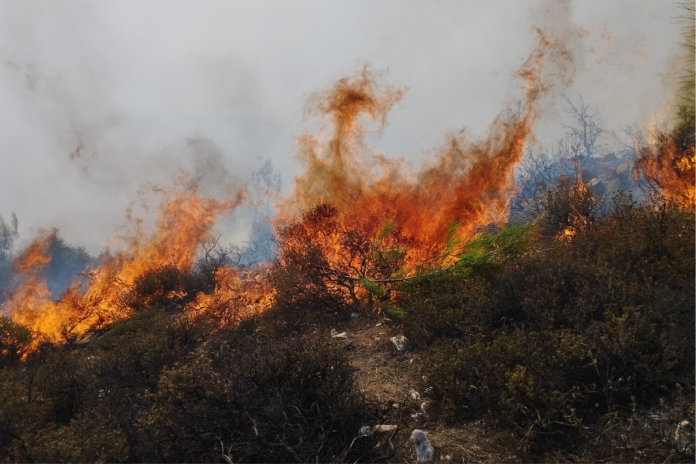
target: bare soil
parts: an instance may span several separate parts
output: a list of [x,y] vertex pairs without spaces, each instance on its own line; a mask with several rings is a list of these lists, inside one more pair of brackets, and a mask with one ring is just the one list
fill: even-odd
[[358,387],[368,400],[375,405],[375,423],[364,424],[371,427],[379,425],[394,425],[398,427],[394,432],[376,432],[376,446],[383,448],[389,462],[416,462],[415,446],[410,438],[414,428],[425,432],[435,450],[433,462],[450,462],[480,463],[516,461],[520,458],[505,450],[510,450],[511,438],[484,421],[474,421],[455,427],[448,426],[439,421],[435,410],[429,406],[426,396],[421,390],[425,385],[418,381],[418,371],[422,359],[416,351],[408,347],[400,353],[389,339],[403,333],[398,323],[383,317],[361,314],[345,325],[335,328],[335,334],[345,333],[345,337],[334,338],[336,343],[340,343],[349,354],[353,366],[356,370]]

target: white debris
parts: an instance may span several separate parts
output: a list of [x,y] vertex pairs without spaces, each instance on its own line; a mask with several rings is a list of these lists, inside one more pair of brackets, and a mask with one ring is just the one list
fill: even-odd
[[359,316],[360,315],[356,312],[352,312],[354,313],[351,313],[351,318],[358,318]]
[[423,402],[422,402],[420,407],[423,414],[427,415],[428,403],[429,402],[425,401]]
[[372,434],[373,433],[372,429],[368,426],[362,426],[359,430],[358,435],[359,437],[368,436]]
[[331,338],[335,339],[339,338],[342,339],[346,339],[347,337],[347,332],[345,332],[337,333],[335,329],[332,329],[331,332]]
[[406,348],[407,341],[406,337],[402,335],[397,335],[399,336],[391,337],[390,339],[391,341],[395,346],[398,351],[404,351]]
[[418,462],[430,461],[432,459],[434,450],[432,446],[428,440],[424,432],[418,429],[414,429],[412,433],[412,438],[416,447],[417,459]]
[[397,425],[377,425],[372,428],[373,432],[391,432],[397,429]]
[[413,401],[417,401],[421,399],[421,397],[419,393],[417,391],[413,390],[410,393],[410,397]]

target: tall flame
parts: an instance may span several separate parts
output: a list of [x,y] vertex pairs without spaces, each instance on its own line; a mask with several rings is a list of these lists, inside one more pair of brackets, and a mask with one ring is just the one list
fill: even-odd
[[[366,116],[383,125],[388,112],[404,95],[404,89],[379,89],[368,69],[364,68],[351,78],[342,79],[333,88],[315,95],[310,100],[312,111],[329,120],[332,128],[328,137],[307,135],[299,139],[299,157],[306,167],[305,174],[296,179],[294,193],[279,205],[280,215],[277,226],[291,224],[303,212],[319,204],[333,204],[342,230],[359,229],[368,236],[378,237],[386,223],[399,229],[399,235],[410,248],[402,264],[409,267],[440,252],[453,223],[461,224],[456,231],[459,238],[469,236],[477,227],[506,219],[508,201],[513,185],[512,171],[523,156],[523,147],[537,118],[537,103],[548,87],[542,81],[542,69],[550,54],[570,59],[564,48],[539,32],[540,44],[517,73],[522,79],[525,96],[519,112],[501,114],[493,123],[488,138],[481,141],[467,140],[462,133],[454,135],[420,171],[415,172],[403,163],[390,160],[366,146],[361,117]],[[98,266],[83,273],[89,282],[84,290],[75,284],[54,302],[39,270],[49,262],[46,237],[39,237],[24,253],[14,267],[21,285],[11,294],[0,309],[48,340],[55,342],[78,338],[132,312],[126,297],[141,277],[166,267],[191,271],[201,245],[219,218],[230,212],[246,199],[243,190],[225,201],[202,197],[197,184],[181,178],[172,189],[158,189],[164,196],[153,231],[149,233],[145,222],[128,212],[131,229],[121,240],[115,251],[106,251]],[[270,307],[273,291],[262,269],[251,272],[224,266],[215,270],[215,292],[192,295],[187,304],[188,316],[207,314],[234,320]]]
[[320,203],[332,204],[338,211],[342,221],[374,235],[386,221],[394,221],[406,236],[416,240],[415,252],[432,251],[443,245],[448,228],[456,221],[461,224],[457,234],[465,237],[478,227],[492,222],[499,223],[505,219],[508,201],[513,185],[513,169],[522,158],[524,145],[537,118],[536,104],[546,88],[540,79],[546,51],[555,43],[539,32],[540,44],[518,72],[524,83],[525,99],[519,113],[501,115],[494,121],[488,138],[481,141],[468,141],[462,133],[451,136],[432,161],[417,173],[407,174],[404,163],[388,160],[364,143],[365,130],[360,123],[360,116],[366,116],[380,124],[384,123],[387,113],[404,95],[404,89],[379,89],[368,69],[364,68],[351,78],[342,79],[331,89],[314,95],[310,100],[312,112],[330,121],[332,128],[329,137],[305,135],[299,139],[299,157],[306,167],[304,174],[296,179],[294,193],[280,207],[283,222]]

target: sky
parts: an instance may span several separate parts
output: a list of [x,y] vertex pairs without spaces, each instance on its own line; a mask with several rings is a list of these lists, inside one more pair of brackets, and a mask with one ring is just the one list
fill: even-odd
[[287,192],[302,168],[295,159],[296,137],[318,128],[305,114],[308,97],[368,64],[381,84],[408,87],[406,97],[392,110],[383,129],[371,135],[370,142],[384,152],[420,164],[454,131],[465,126],[473,135],[484,136],[495,116],[520,99],[520,80],[515,73],[536,46],[535,26],[543,30],[566,27],[551,11],[564,7],[576,32],[574,79],[567,87],[554,89],[545,101],[535,133],[538,142],[549,141],[564,129],[563,98],[581,95],[614,129],[666,118],[679,71],[679,8],[666,0],[560,1],[541,0],[373,1],[105,1],[29,0],[21,2],[0,1],[0,215],[8,219],[13,211],[19,217],[21,239],[28,242],[39,230],[57,227],[66,240],[96,253],[124,220],[124,210],[146,183],[167,185],[182,169],[191,172],[208,165],[207,176],[222,177],[242,185],[266,160],[271,160]]

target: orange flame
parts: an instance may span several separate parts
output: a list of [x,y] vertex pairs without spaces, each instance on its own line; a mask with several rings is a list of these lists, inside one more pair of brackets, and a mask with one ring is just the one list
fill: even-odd
[[124,304],[124,296],[133,286],[138,277],[166,265],[172,265],[182,270],[191,269],[199,246],[208,235],[220,216],[231,211],[243,201],[244,193],[240,191],[230,199],[222,201],[201,197],[197,185],[187,186],[180,178],[178,187],[168,190],[158,190],[168,195],[162,204],[153,234],[146,233],[142,219],[134,219],[129,212],[132,228],[131,234],[121,238],[125,243],[125,247],[113,253],[107,251],[98,266],[84,273],[89,279],[89,284],[83,293],[76,283],[56,301],[52,301],[44,279],[39,278],[38,269],[50,261],[50,257],[46,256],[47,243],[44,237],[38,238],[29,247],[15,265],[16,272],[24,277],[22,284],[3,305],[2,311],[11,314],[13,319],[53,342],[79,337],[90,330],[100,328],[121,317],[128,315],[132,310]]
[[332,122],[332,131],[328,140],[323,140],[321,132],[318,136],[305,135],[299,139],[299,157],[306,167],[304,174],[295,180],[294,194],[279,207],[283,223],[318,204],[331,204],[338,210],[341,220],[374,236],[388,219],[394,221],[404,235],[417,241],[412,253],[429,256],[444,245],[446,232],[455,220],[462,224],[457,233],[463,238],[482,225],[502,222],[506,217],[508,200],[513,187],[513,169],[523,156],[523,146],[537,117],[535,105],[546,88],[541,81],[543,59],[552,41],[540,32],[541,44],[518,72],[524,83],[525,100],[519,114],[498,117],[492,126],[490,135],[486,140],[474,142],[465,139],[463,133],[452,136],[434,159],[419,172],[412,175],[403,174],[403,163],[386,160],[364,144],[364,129],[358,121],[363,114],[382,125],[392,106],[404,96],[404,89],[379,90],[368,70],[364,68],[351,78],[342,79],[332,89],[314,95],[311,100],[311,110]]
[[[375,154],[365,144],[360,117],[364,115],[382,124],[392,106],[404,96],[404,89],[379,90],[366,67],[352,78],[339,81],[332,89],[316,94],[311,100],[313,111],[330,120],[333,128],[327,140],[307,135],[299,139],[300,157],[306,166],[306,173],[296,180],[294,193],[280,205],[281,217],[277,225],[291,224],[301,212],[320,204],[333,204],[342,230],[360,230],[375,238],[387,222],[398,228],[398,243],[408,243],[408,255],[402,260],[395,256],[394,263],[410,267],[441,252],[446,233],[455,221],[461,224],[457,232],[459,239],[468,236],[479,226],[505,220],[508,199],[512,188],[512,171],[523,155],[523,147],[537,118],[536,104],[548,87],[542,83],[542,66],[549,50],[566,58],[562,45],[539,33],[540,44],[517,74],[522,78],[525,99],[518,114],[498,117],[493,123],[489,137],[482,141],[467,141],[462,133],[452,136],[434,159],[419,172],[408,174],[404,165]],[[246,199],[242,190],[226,201],[201,197],[198,186],[181,178],[174,189],[156,189],[166,195],[151,234],[144,221],[128,213],[131,231],[121,239],[122,246],[113,252],[107,250],[98,266],[83,273],[90,281],[84,291],[76,283],[56,301],[52,301],[38,270],[49,261],[45,239],[39,238],[27,250],[15,266],[16,272],[24,277],[22,285],[10,296],[0,309],[41,336],[37,338],[57,342],[74,339],[132,313],[127,297],[140,278],[167,266],[191,271],[199,248],[221,216],[230,212]],[[219,267],[215,275],[215,292],[190,295],[185,317],[211,315],[228,324],[269,307],[274,296],[263,267],[244,272],[230,267]],[[380,254],[383,237],[375,244],[356,242],[353,246],[373,248]],[[180,290],[165,298],[183,298]]]

